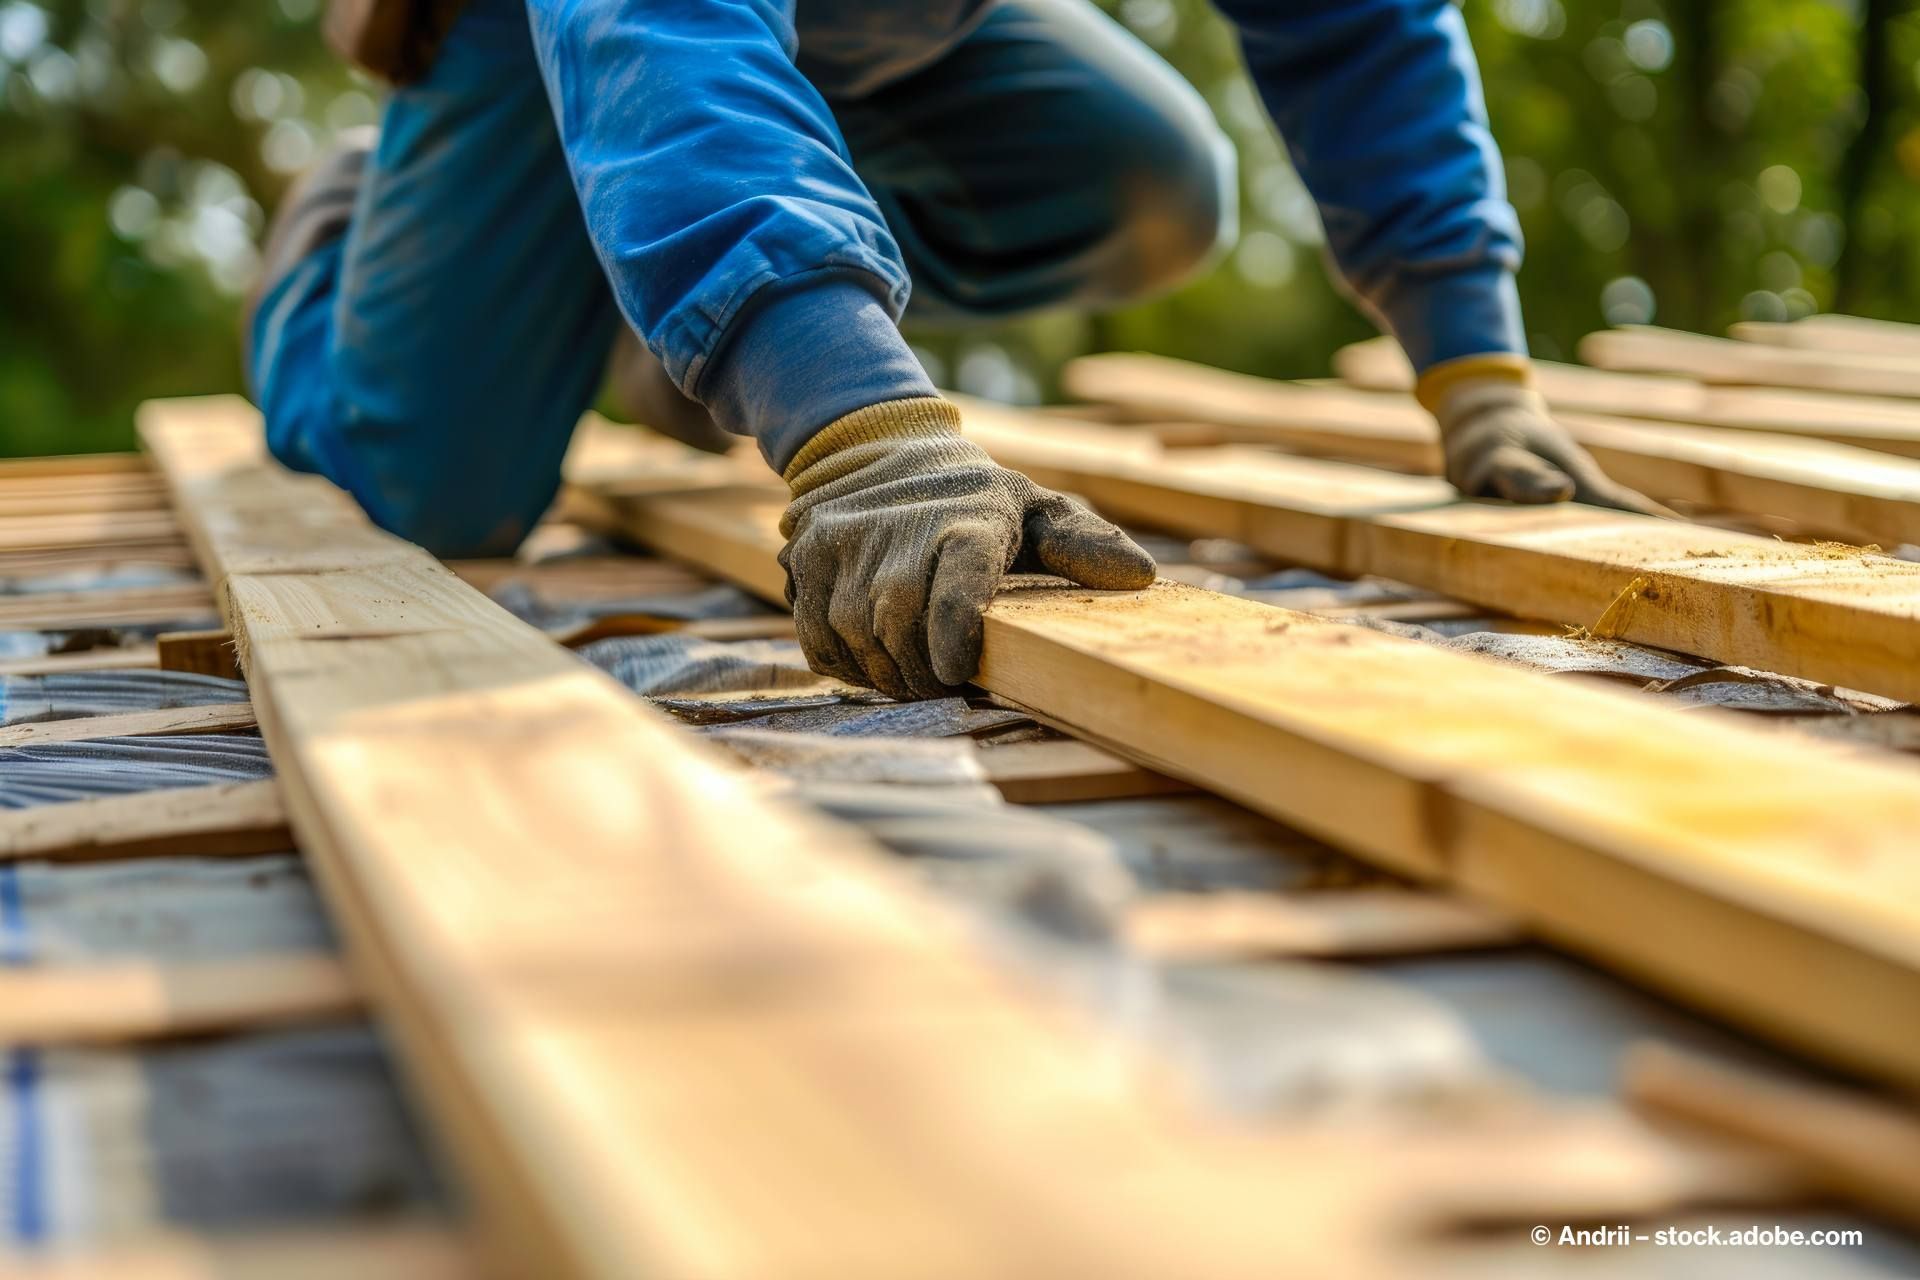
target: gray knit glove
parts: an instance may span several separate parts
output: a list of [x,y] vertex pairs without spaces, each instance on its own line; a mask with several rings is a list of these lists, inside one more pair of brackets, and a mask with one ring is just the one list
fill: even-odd
[[[1549,414],[1545,400],[1529,386],[1523,357],[1504,357],[1522,363],[1456,377],[1435,377],[1456,370],[1444,364],[1421,379],[1420,397],[1440,423],[1447,479],[1465,496],[1497,498],[1525,505],[1574,501],[1645,514],[1671,516],[1672,511],[1609,478],[1591,456]],[[1486,357],[1471,357],[1471,362],[1492,361]]]
[[1051,573],[1095,589],[1143,589],[1155,578],[1154,560],[1119,529],[1075,502],[993,462],[981,448],[959,437],[959,410],[945,399],[916,398],[874,405],[832,422],[809,440],[783,473],[794,496],[780,526],[788,541],[780,556],[801,643],[814,670],[904,698],[940,696],[971,679],[978,668],[983,630],[981,616],[1004,574],[1014,569]]

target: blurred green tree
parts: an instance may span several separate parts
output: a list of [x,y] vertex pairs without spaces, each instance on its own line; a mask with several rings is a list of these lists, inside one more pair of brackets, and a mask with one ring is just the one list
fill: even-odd
[[208,0],[64,0],[52,8],[27,0],[0,0],[0,317],[0,452],[33,453],[128,447],[132,406],[147,396],[234,388],[238,383],[236,302],[252,281],[262,211],[334,126],[375,118],[376,104],[318,44],[314,29],[318,0],[236,6]]
[[[1920,5],[1913,0],[1464,0],[1529,251],[1522,286],[1535,351],[1564,358],[1582,333],[1610,322],[1649,321],[1711,331],[1742,317],[1785,318],[1833,308],[1920,320]],[[147,396],[238,388],[236,311],[256,268],[253,243],[280,189],[339,129],[376,118],[377,91],[336,64],[317,40],[318,0],[280,0],[239,7],[202,0],[0,0],[0,454],[127,447],[132,406]],[[937,377],[964,390],[1020,401],[1047,397],[1060,360],[1092,348],[1151,349],[1281,377],[1323,374],[1333,348],[1370,332],[1320,268],[1320,226],[1244,75],[1232,33],[1203,0],[1098,0],[1197,84],[1240,152],[1242,239],[1213,272],[1174,295],[1105,316],[1055,315],[962,335],[913,335]]]

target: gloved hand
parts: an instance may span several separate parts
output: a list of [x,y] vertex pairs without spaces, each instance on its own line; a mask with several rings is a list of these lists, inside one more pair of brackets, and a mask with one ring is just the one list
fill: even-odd
[[938,398],[916,398],[873,405],[830,423],[805,444],[783,474],[794,496],[780,527],[788,541],[780,556],[801,642],[815,671],[877,688],[895,698],[939,696],[972,678],[978,667],[983,631],[981,615],[1004,574],[1013,569],[1051,573],[1093,589],[1141,589],[1156,577],[1153,559],[1116,527],[1077,503],[993,462],[981,448],[961,438],[958,408]]
[[1526,505],[1573,501],[1645,514],[1671,516],[1672,511],[1607,477],[1595,460],[1550,416],[1544,399],[1531,386],[1530,365],[1523,355],[1490,355],[1445,362],[1424,373],[1415,394],[1440,423],[1447,479],[1467,497],[1492,497]]

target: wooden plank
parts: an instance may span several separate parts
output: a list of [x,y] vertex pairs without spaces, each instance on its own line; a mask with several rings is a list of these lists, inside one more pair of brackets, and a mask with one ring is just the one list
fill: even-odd
[[1128,909],[1127,934],[1131,944],[1160,956],[1183,958],[1255,957],[1356,958],[1477,950],[1515,945],[1526,936],[1518,922],[1503,913],[1451,894],[1377,887],[1353,890],[1320,890],[1291,893],[1226,892],[1202,894],[1163,894],[1143,898]]
[[[1143,595],[1042,587],[1004,591],[986,615],[986,647],[977,682],[1001,698],[1162,772],[1182,777],[1406,875],[1448,884],[1510,912],[1545,937],[1807,1053],[1913,1087],[1920,1084],[1920,1044],[1907,1031],[1920,1016],[1920,863],[1911,834],[1920,820],[1920,773],[1793,735],[1749,733],[1730,719],[1677,711],[1634,693],[1555,682],[1553,677],[1284,610],[1162,582]],[[729,492],[621,502],[665,551],[708,566],[760,564],[741,584],[764,592],[776,578],[778,495]],[[1833,641],[1874,645],[1864,627]],[[1761,630],[1795,613],[1753,618]],[[1343,535],[1325,531],[1332,559]]]
[[[1703,421],[1712,399],[1712,392],[1692,379],[1654,374],[1633,374],[1537,359],[1533,363],[1536,386],[1555,407],[1561,409],[1683,421]],[[1366,390],[1408,392],[1414,389],[1414,370],[1399,345],[1391,338],[1383,337],[1345,346],[1336,352],[1331,363],[1338,378],[1350,386]],[[1074,395],[1084,395],[1069,379],[1064,385]]]
[[983,747],[977,755],[987,779],[1009,803],[1032,804],[1068,803],[1177,793],[1191,789],[1190,784],[1153,772],[1091,745],[1067,739]]
[[1650,1044],[1631,1051],[1622,1068],[1622,1091],[1635,1105],[1656,1116],[1688,1122],[1789,1157],[1801,1167],[1818,1188],[1911,1227],[1920,1228],[1920,1118],[1909,1105],[1834,1086],[1786,1080],[1663,1045]]
[[1192,536],[1231,537],[1266,553],[1341,577],[1378,575],[1517,615],[1589,627],[1608,636],[1915,701],[1920,690],[1920,565],[1842,548],[1797,545],[1743,533],[1568,504],[1537,508],[1461,501],[1442,480],[1236,448],[1113,456],[1094,426],[1063,427],[984,405],[967,405],[967,431],[992,453],[1044,483],[1080,492],[1109,513]]
[[[1712,428],[1666,424],[1656,427],[1617,418],[1563,412],[1560,420],[1615,478],[1654,497],[1790,519],[1811,530],[1869,542],[1920,543],[1920,461],[1818,440],[1756,432],[1730,435]],[[1408,396],[1270,381],[1153,356],[1105,355],[1079,359],[1068,365],[1067,380],[1075,393],[1138,412],[1175,413],[1221,426],[1224,438],[1281,445],[1295,451],[1431,474],[1442,468],[1437,433],[1431,417]]]
[[[1555,410],[1807,437],[1910,457],[1920,457],[1920,405],[1910,399],[1765,388],[1702,385],[1691,380],[1535,361],[1537,386]],[[1410,392],[1413,372],[1399,348],[1388,339],[1377,339],[1340,349],[1333,362],[1343,381],[1359,389]]]
[[0,1267],[7,1280],[342,1280],[470,1280],[488,1274],[463,1238],[442,1224],[419,1222],[340,1223],[329,1227],[204,1235],[172,1233],[95,1246],[65,1246],[10,1257]]
[[716,618],[685,620],[665,618],[658,615],[622,613],[593,618],[574,626],[549,632],[556,642],[576,649],[604,638],[639,635],[674,634],[724,641],[794,637],[793,619],[786,614],[732,618]]
[[[1048,423],[970,403],[967,430],[996,456],[1044,483],[1082,493],[1112,515],[1191,536],[1229,537],[1274,556],[1342,577],[1374,575],[1425,587],[1502,612],[1593,628],[1598,634],[1911,700],[1920,700],[1920,670],[1907,657],[1920,645],[1920,565],[1842,548],[1803,546],[1726,530],[1569,505],[1539,508],[1460,502],[1443,481],[1242,449],[1119,454],[1099,426]],[[784,576],[770,557],[783,496],[778,490],[737,488],[610,502],[606,517],[654,548],[730,579],[772,603],[784,600]]]
[[1677,373],[1708,383],[1774,387],[1892,397],[1920,397],[1920,370],[1910,356],[1859,353],[1757,344],[1654,327],[1633,326],[1590,333],[1580,342],[1579,355],[1584,362],[1605,369],[1628,372]]
[[140,474],[149,475],[153,473],[150,460],[137,452],[109,453],[43,456],[39,457],[0,459],[0,479]]
[[1297,1194],[1311,1203],[1310,1226],[1270,1210],[1280,1164],[1266,1138],[1216,1136],[1152,1089],[1115,1089],[1111,1047],[980,966],[965,926],[859,840],[780,810],[632,696],[494,606],[420,551],[379,533],[323,483],[283,473],[265,460],[256,418],[235,400],[145,405],[139,423],[221,588],[300,839],[428,1108],[451,1143],[506,1274],[625,1276],[1167,1275],[1176,1272],[1263,1276],[1325,1251],[1353,1184],[1323,1168]]
[[543,598],[559,602],[597,602],[611,599],[626,600],[649,594],[674,594],[694,592],[712,585],[710,580],[673,563],[632,554],[571,556],[531,565],[511,560],[455,561],[448,567],[475,589],[490,593],[509,584],[524,586]]
[[85,494],[127,496],[138,494],[150,497],[155,508],[165,508],[168,504],[163,478],[149,469],[119,472],[55,474],[18,474],[0,467],[0,502],[15,496],[38,495],[72,496]]
[[159,962],[144,958],[0,969],[0,1042],[18,1045],[85,1045],[229,1033],[352,1019],[361,1013],[360,996],[340,959],[326,953],[264,953],[217,961]]
[[99,798],[0,812],[0,860],[90,861],[117,858],[176,856],[242,856],[294,849],[277,782],[260,781],[226,783]]
[[157,636],[155,644],[159,668],[163,670],[207,675],[228,679],[242,679],[232,634],[223,629],[163,633]]
[[238,732],[255,728],[256,720],[252,705],[242,702],[172,708],[116,714],[28,722],[0,728],[0,748],[122,737],[173,736],[186,734]]
[[0,522],[63,516],[94,516],[114,513],[126,516],[160,516],[169,511],[163,489],[157,480],[144,479],[138,487],[122,486],[95,488],[90,486],[52,488],[48,482],[20,482],[10,485],[0,485]]
[[0,630],[57,630],[164,622],[195,617],[213,612],[212,596],[206,586],[197,582],[164,586],[37,593],[0,597]]
[[178,527],[170,510],[131,513],[85,512],[60,515],[0,516],[0,551],[48,550],[74,547],[109,548],[151,543],[177,537]]
[[1740,322],[1730,327],[1730,336],[1740,341],[1813,350],[1912,358],[1920,354],[1920,326],[1907,323],[1828,313],[1822,313],[1786,323]]
[[1920,1012],[1920,867],[1907,824],[1920,815],[1920,775],[1898,765],[1870,769],[1856,756],[1824,753],[1608,689],[1567,687],[1430,647],[1193,591],[1160,587],[1157,599],[1042,590],[1005,595],[988,614],[989,642],[980,682],[1011,701],[1045,709],[1092,737],[1406,873],[1453,884],[1519,916],[1546,936],[1812,1053],[1909,1083],[1920,1082],[1920,1047],[1893,1031]]
[[91,545],[42,551],[0,552],[0,580],[22,579],[46,575],[74,573],[103,574],[130,567],[189,568],[194,563],[183,540],[172,538],[114,550],[104,550]]
[[154,644],[142,644],[133,646],[96,648],[69,653],[48,654],[35,657],[0,660],[0,676],[59,674],[84,671],[152,669],[158,667],[158,651]]

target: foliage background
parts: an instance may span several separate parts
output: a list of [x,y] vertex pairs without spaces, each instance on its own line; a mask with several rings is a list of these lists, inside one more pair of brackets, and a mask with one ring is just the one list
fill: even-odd
[[[1522,286],[1535,353],[1565,358],[1580,334],[1609,322],[1649,321],[1712,332],[1739,318],[1785,318],[1828,309],[1920,320],[1920,7],[1905,0],[1464,0],[1530,252]],[[256,267],[253,240],[284,185],[337,130],[377,118],[377,90],[341,69],[319,45],[316,0],[0,0],[0,455],[127,447],[131,409],[142,397],[238,388],[237,308]],[[1333,349],[1370,331],[1325,280],[1314,211],[1272,137],[1228,32],[1203,0],[1101,0],[1201,88],[1241,151],[1243,237],[1216,271],[1173,296],[1107,316],[1051,316],[959,338],[923,337],[919,347],[938,378],[967,391],[1021,401],[1047,397],[1058,362],[1085,349],[1152,349],[1279,377],[1321,374]]]

